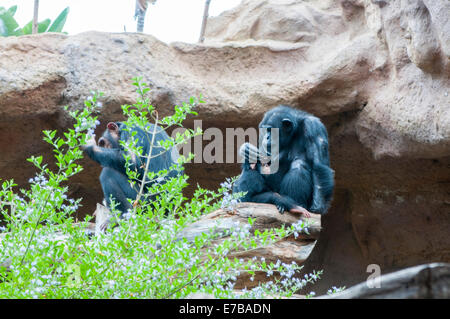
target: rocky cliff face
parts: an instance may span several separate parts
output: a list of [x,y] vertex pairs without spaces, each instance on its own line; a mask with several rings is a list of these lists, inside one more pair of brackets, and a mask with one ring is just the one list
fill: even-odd
[[[135,96],[129,79],[140,74],[151,85],[153,104],[164,114],[170,113],[172,106],[202,92],[207,102],[198,109],[203,128],[214,127],[221,129],[255,127],[267,110],[280,103],[289,104],[320,116],[329,130],[332,167],[336,170],[336,190],[332,207],[323,219],[321,236],[306,264],[306,270],[324,269],[323,288],[333,285],[348,285],[365,280],[367,264],[380,264],[382,272],[426,262],[450,262],[450,37],[449,2],[425,0],[394,1],[344,0],[340,1],[246,0],[237,8],[208,21],[207,39],[204,45],[177,43],[167,45],[150,36],[142,34],[112,34],[92,32],[71,36],[48,34],[0,39],[0,175],[2,179],[13,178],[23,186],[33,173],[32,166],[24,160],[31,155],[46,153],[49,160],[52,154],[41,139],[41,130],[67,127],[69,122],[61,106],[68,105],[78,109],[92,89],[105,92],[104,111],[99,118],[103,122],[121,119],[120,105],[133,102]],[[239,174],[239,164],[191,163],[186,170],[193,183],[214,189],[224,178]],[[101,200],[101,190],[97,178],[100,168],[85,160],[85,169],[71,184],[72,196],[83,196],[85,212],[93,211],[96,202]],[[187,123],[192,127],[194,118]]]

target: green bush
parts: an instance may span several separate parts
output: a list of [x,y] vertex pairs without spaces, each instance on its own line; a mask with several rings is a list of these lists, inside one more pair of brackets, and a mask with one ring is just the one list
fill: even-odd
[[[0,248],[0,298],[182,298],[194,292],[212,293],[217,297],[237,297],[289,296],[308,282],[314,282],[321,273],[313,273],[300,279],[293,276],[301,267],[294,264],[266,263],[264,259],[247,261],[229,257],[232,252],[253,249],[270,244],[303,229],[306,225],[300,222],[291,227],[250,234],[249,227],[253,221],[249,218],[249,225],[236,225],[232,235],[221,241],[214,241],[218,236],[214,229],[199,236],[190,242],[183,238],[176,238],[180,231],[203,215],[233,201],[234,197],[230,192],[231,183],[227,182],[216,192],[198,188],[191,200],[183,197],[182,190],[187,184],[188,177],[184,175],[171,179],[165,184],[156,183],[150,187],[149,193],[159,194],[152,202],[144,200],[142,189],[131,210],[122,219],[116,218],[116,227],[108,227],[104,234],[92,237],[86,233],[86,226],[91,217],[87,217],[82,223],[74,223],[73,217],[80,204],[81,199],[72,199],[67,196],[67,180],[83,169],[77,161],[83,157],[81,146],[86,144],[98,122],[95,114],[101,106],[100,94],[94,94],[84,102],[86,106],[83,110],[69,112],[76,122],[73,127],[61,135],[54,131],[44,131],[44,140],[53,146],[55,154],[56,170],[51,170],[41,156],[28,159],[37,167],[37,175],[29,180],[30,188],[16,192],[14,181],[3,181],[0,192],[0,210],[3,220]],[[126,105],[121,108],[127,117],[126,126],[138,125],[145,130],[150,120],[164,130],[174,125],[180,126],[188,114],[195,114],[194,107],[199,103],[203,103],[202,99],[191,98],[189,102],[176,107],[173,115],[161,119],[147,97],[148,86],[136,77],[134,84],[140,97],[134,105]],[[274,280],[249,290],[244,290],[237,296],[233,290],[236,277],[245,272],[254,275],[256,271],[263,271]],[[201,133],[189,129],[163,145],[167,149]],[[148,173],[142,177],[141,183],[163,176],[168,172]],[[137,154],[136,141],[131,140],[122,146]],[[136,178],[136,173],[128,169],[129,177]],[[188,158],[180,157],[180,166],[193,155]]]
[[[18,22],[14,19],[14,15],[17,9],[17,6],[12,6],[11,8],[7,9],[0,7],[0,36],[17,36],[31,34],[32,32],[32,20],[28,23],[22,28],[20,28]],[[69,10],[69,6],[60,13],[52,24],[50,19],[46,19],[38,23],[38,33],[51,32],[61,32],[65,24]]]

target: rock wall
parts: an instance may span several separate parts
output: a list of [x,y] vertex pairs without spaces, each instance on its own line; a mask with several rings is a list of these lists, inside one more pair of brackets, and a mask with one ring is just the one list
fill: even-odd
[[[224,131],[228,127],[255,127],[267,110],[281,103],[289,104],[320,116],[329,130],[332,167],[336,170],[336,190],[332,207],[322,219],[323,231],[304,269],[324,269],[324,279],[314,288],[318,293],[332,285],[350,285],[365,280],[367,264],[378,263],[383,273],[423,262],[450,262],[450,23],[448,17],[449,1],[414,0],[404,1],[361,0],[321,1],[275,0],[254,1],[244,0],[240,6],[208,21],[206,42],[202,45],[181,43],[165,44],[148,35],[140,34],[90,32],[72,36],[45,34],[0,39],[0,175],[2,179],[13,178],[23,187],[34,170],[26,157],[43,153],[49,161],[52,153],[41,139],[43,129],[62,129],[70,124],[62,105],[80,108],[92,89],[105,92],[103,112],[100,116],[101,123],[122,119],[120,105],[133,102],[135,94],[129,80],[134,76],[142,76],[152,87],[152,101],[162,114],[170,113],[172,106],[201,93],[208,102],[197,109],[204,128],[216,127]],[[72,196],[83,196],[84,213],[93,211],[102,196],[97,177],[101,169],[85,159],[85,170],[70,183]],[[224,178],[239,174],[239,164],[223,164],[191,163],[186,168],[192,183],[215,189]],[[188,125],[192,126],[194,118],[189,118]]]

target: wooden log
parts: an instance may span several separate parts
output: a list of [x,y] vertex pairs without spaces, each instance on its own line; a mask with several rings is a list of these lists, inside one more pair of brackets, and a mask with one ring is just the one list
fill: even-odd
[[319,299],[414,299],[420,299],[424,298],[437,299],[446,299],[450,298],[450,264],[446,263],[432,263],[408,268],[384,275],[380,276],[379,280],[379,288],[369,288],[367,282],[364,282],[338,293],[328,296],[320,296]]
[[[269,204],[249,203],[241,203],[236,206],[235,211],[228,211],[221,209],[201,217],[198,221],[187,227],[179,236],[191,240],[202,233],[208,231],[216,225],[216,233],[226,233],[226,231],[234,227],[237,222],[241,224],[247,224],[249,216],[256,220],[252,226],[251,231],[258,230],[262,231],[266,229],[282,227],[282,225],[289,226],[297,222],[301,219],[309,223],[308,232],[300,232],[298,240],[309,239],[318,239],[321,228],[321,216],[313,213],[311,218],[305,218],[298,214],[286,212],[284,214],[280,214],[274,205]],[[220,223],[216,222],[220,219]]]
[[[248,218],[253,218],[255,220],[250,231],[258,230],[263,231],[267,229],[281,227],[282,225],[289,226],[304,218],[300,215],[291,213],[280,214],[274,205],[253,203],[239,203],[233,211],[220,209],[211,213],[201,217],[198,221],[186,227],[183,231],[178,234],[177,239],[186,238],[189,242],[204,232],[210,232],[212,228],[216,233],[220,234],[219,238],[214,240],[212,244],[221,242],[230,235],[237,224],[244,225],[248,224]],[[293,236],[281,240],[268,246],[245,251],[231,252],[228,257],[233,258],[251,259],[255,257],[259,259],[264,258],[267,263],[280,261],[289,264],[293,261],[300,265],[307,259],[314,247],[321,228],[320,215],[312,214],[312,218],[304,219],[309,223],[308,232],[301,232],[297,238]],[[95,214],[95,225],[89,223],[87,231],[92,234],[94,231],[97,236],[102,233],[110,218],[110,213],[108,208],[98,203]],[[257,272],[254,277],[254,280],[250,280],[250,276],[245,273],[240,276],[236,282],[236,288],[243,287],[251,288],[261,282],[271,280],[266,274]],[[60,241],[67,240],[66,236],[61,235]],[[10,265],[6,264],[1,267],[7,267]]]
[[[186,227],[177,237],[178,239],[185,238],[190,241],[204,232],[210,232],[213,228],[214,232],[222,238],[214,240],[212,244],[219,243],[225,239],[238,224],[243,226],[248,224],[248,218],[255,219],[250,231],[258,230],[263,231],[267,229],[278,228],[284,225],[289,226],[297,222],[301,219],[305,220],[309,224],[308,232],[302,231],[296,239],[294,235],[267,246],[255,249],[232,252],[228,255],[228,258],[239,258],[245,260],[255,258],[259,259],[264,258],[267,263],[280,261],[289,264],[293,262],[299,265],[303,264],[313,250],[320,232],[321,226],[321,222],[320,215],[312,214],[311,218],[306,219],[301,215],[287,212],[281,215],[276,207],[270,204],[248,203],[239,203],[233,211],[220,209],[203,216],[196,222]],[[274,279],[267,276],[265,272],[257,272],[252,276],[244,272],[236,279],[235,288],[242,288],[246,287],[249,289],[259,284]]]
[[98,236],[102,233],[103,233],[106,227],[109,222],[111,216],[108,208],[98,203],[97,204],[96,209],[94,213],[95,219],[95,235]]

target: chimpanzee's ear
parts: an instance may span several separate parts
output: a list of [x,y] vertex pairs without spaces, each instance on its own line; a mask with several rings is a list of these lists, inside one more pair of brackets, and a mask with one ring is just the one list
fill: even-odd
[[293,128],[293,124],[292,120],[288,119],[290,118],[285,118],[283,119],[282,120],[282,125],[283,129],[285,129],[289,130]]
[[118,125],[114,122],[109,122],[107,125],[108,130],[113,131],[117,131],[118,129]]

